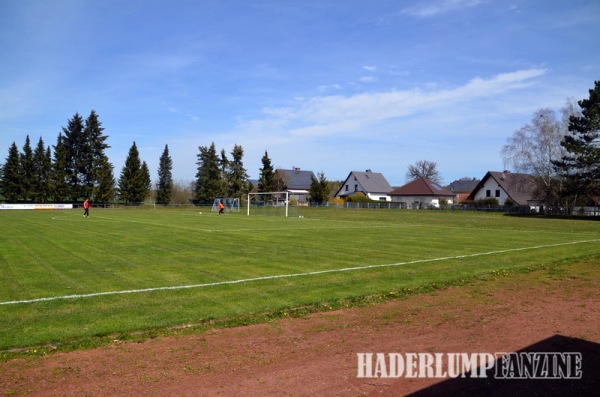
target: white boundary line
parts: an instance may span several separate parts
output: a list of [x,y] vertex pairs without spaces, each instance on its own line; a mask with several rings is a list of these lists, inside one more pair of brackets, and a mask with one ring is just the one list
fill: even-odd
[[302,273],[295,273],[235,280],[199,284],[161,287],[93,293],[50,297],[27,300],[23,300],[0,302],[0,305],[8,305],[34,303],[51,301],[94,297],[112,295],[142,293],[160,291],[190,289],[224,285],[237,284],[258,281],[326,274],[390,267],[431,262],[450,260],[469,258],[499,254],[511,252],[539,249],[562,246],[596,242],[600,242],[600,239],[594,239],[571,242],[525,247],[471,254],[418,260],[388,264],[372,265],[315,271]]

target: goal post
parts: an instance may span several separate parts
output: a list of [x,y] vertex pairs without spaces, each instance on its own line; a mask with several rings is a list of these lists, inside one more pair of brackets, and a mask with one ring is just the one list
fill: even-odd
[[240,198],[215,198],[210,212],[220,212],[218,207],[219,203],[223,203],[226,212],[240,212]]
[[247,200],[247,215],[256,214],[282,216],[288,217],[289,201],[289,192],[254,192],[248,193]]

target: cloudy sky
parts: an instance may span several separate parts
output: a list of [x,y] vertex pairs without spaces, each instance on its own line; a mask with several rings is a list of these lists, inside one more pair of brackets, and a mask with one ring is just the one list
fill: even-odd
[[316,0],[294,1],[270,0],[101,0],[0,0],[0,162],[4,162],[13,141],[21,149],[28,134],[34,147],[42,136],[46,145],[55,145],[58,134],[76,112],[86,118],[93,108],[99,116],[111,147],[107,151],[117,179],[133,141],[156,179],[159,157],[167,144],[173,159],[173,177],[179,181],[195,180],[198,147],[214,144],[229,154],[236,143],[244,148],[244,164],[251,178],[257,178],[265,150],[277,168],[295,167],[324,173],[329,180],[344,180],[351,170],[381,172],[394,187],[404,184],[407,167],[418,160],[436,161],[445,184],[462,177],[482,177],[488,170],[502,170],[501,147],[516,130],[530,121],[535,110],[548,107],[558,111],[571,98],[582,100],[600,77],[600,3],[596,0]]

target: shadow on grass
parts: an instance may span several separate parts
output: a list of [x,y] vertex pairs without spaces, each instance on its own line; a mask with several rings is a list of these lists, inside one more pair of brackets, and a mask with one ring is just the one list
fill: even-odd
[[[559,352],[564,353],[568,352],[581,353],[581,379],[504,379],[495,377],[496,369],[502,368],[502,359],[495,360],[494,366],[485,372],[487,377],[473,378],[468,377],[449,379],[409,395],[413,397],[444,396],[554,396],[573,396],[573,397],[598,395],[600,388],[600,344],[579,339],[556,335],[516,352]],[[577,371],[571,368],[573,374]]]
[[548,214],[526,213],[512,212],[508,212],[502,215],[512,217],[524,218],[545,219],[573,220],[593,221],[600,222],[600,216],[595,216],[573,215],[556,215]]

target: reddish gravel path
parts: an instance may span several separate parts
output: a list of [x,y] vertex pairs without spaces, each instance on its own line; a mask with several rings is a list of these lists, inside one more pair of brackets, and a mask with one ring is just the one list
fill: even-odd
[[[23,358],[0,363],[0,395],[57,396],[374,396],[399,396],[417,392],[421,395],[589,395],[600,390],[600,267],[598,263],[577,264],[575,277],[555,277],[544,271],[507,277],[367,307],[314,314],[304,318],[288,319],[266,324],[229,329],[212,330],[202,334],[158,338],[139,343],[123,343],[116,341],[109,346],[92,350],[53,354],[38,358]],[[424,379],[361,379],[357,378],[357,352],[405,353],[510,352],[522,349],[544,351],[577,351],[583,354],[583,380],[536,381],[480,379],[462,380]]]

